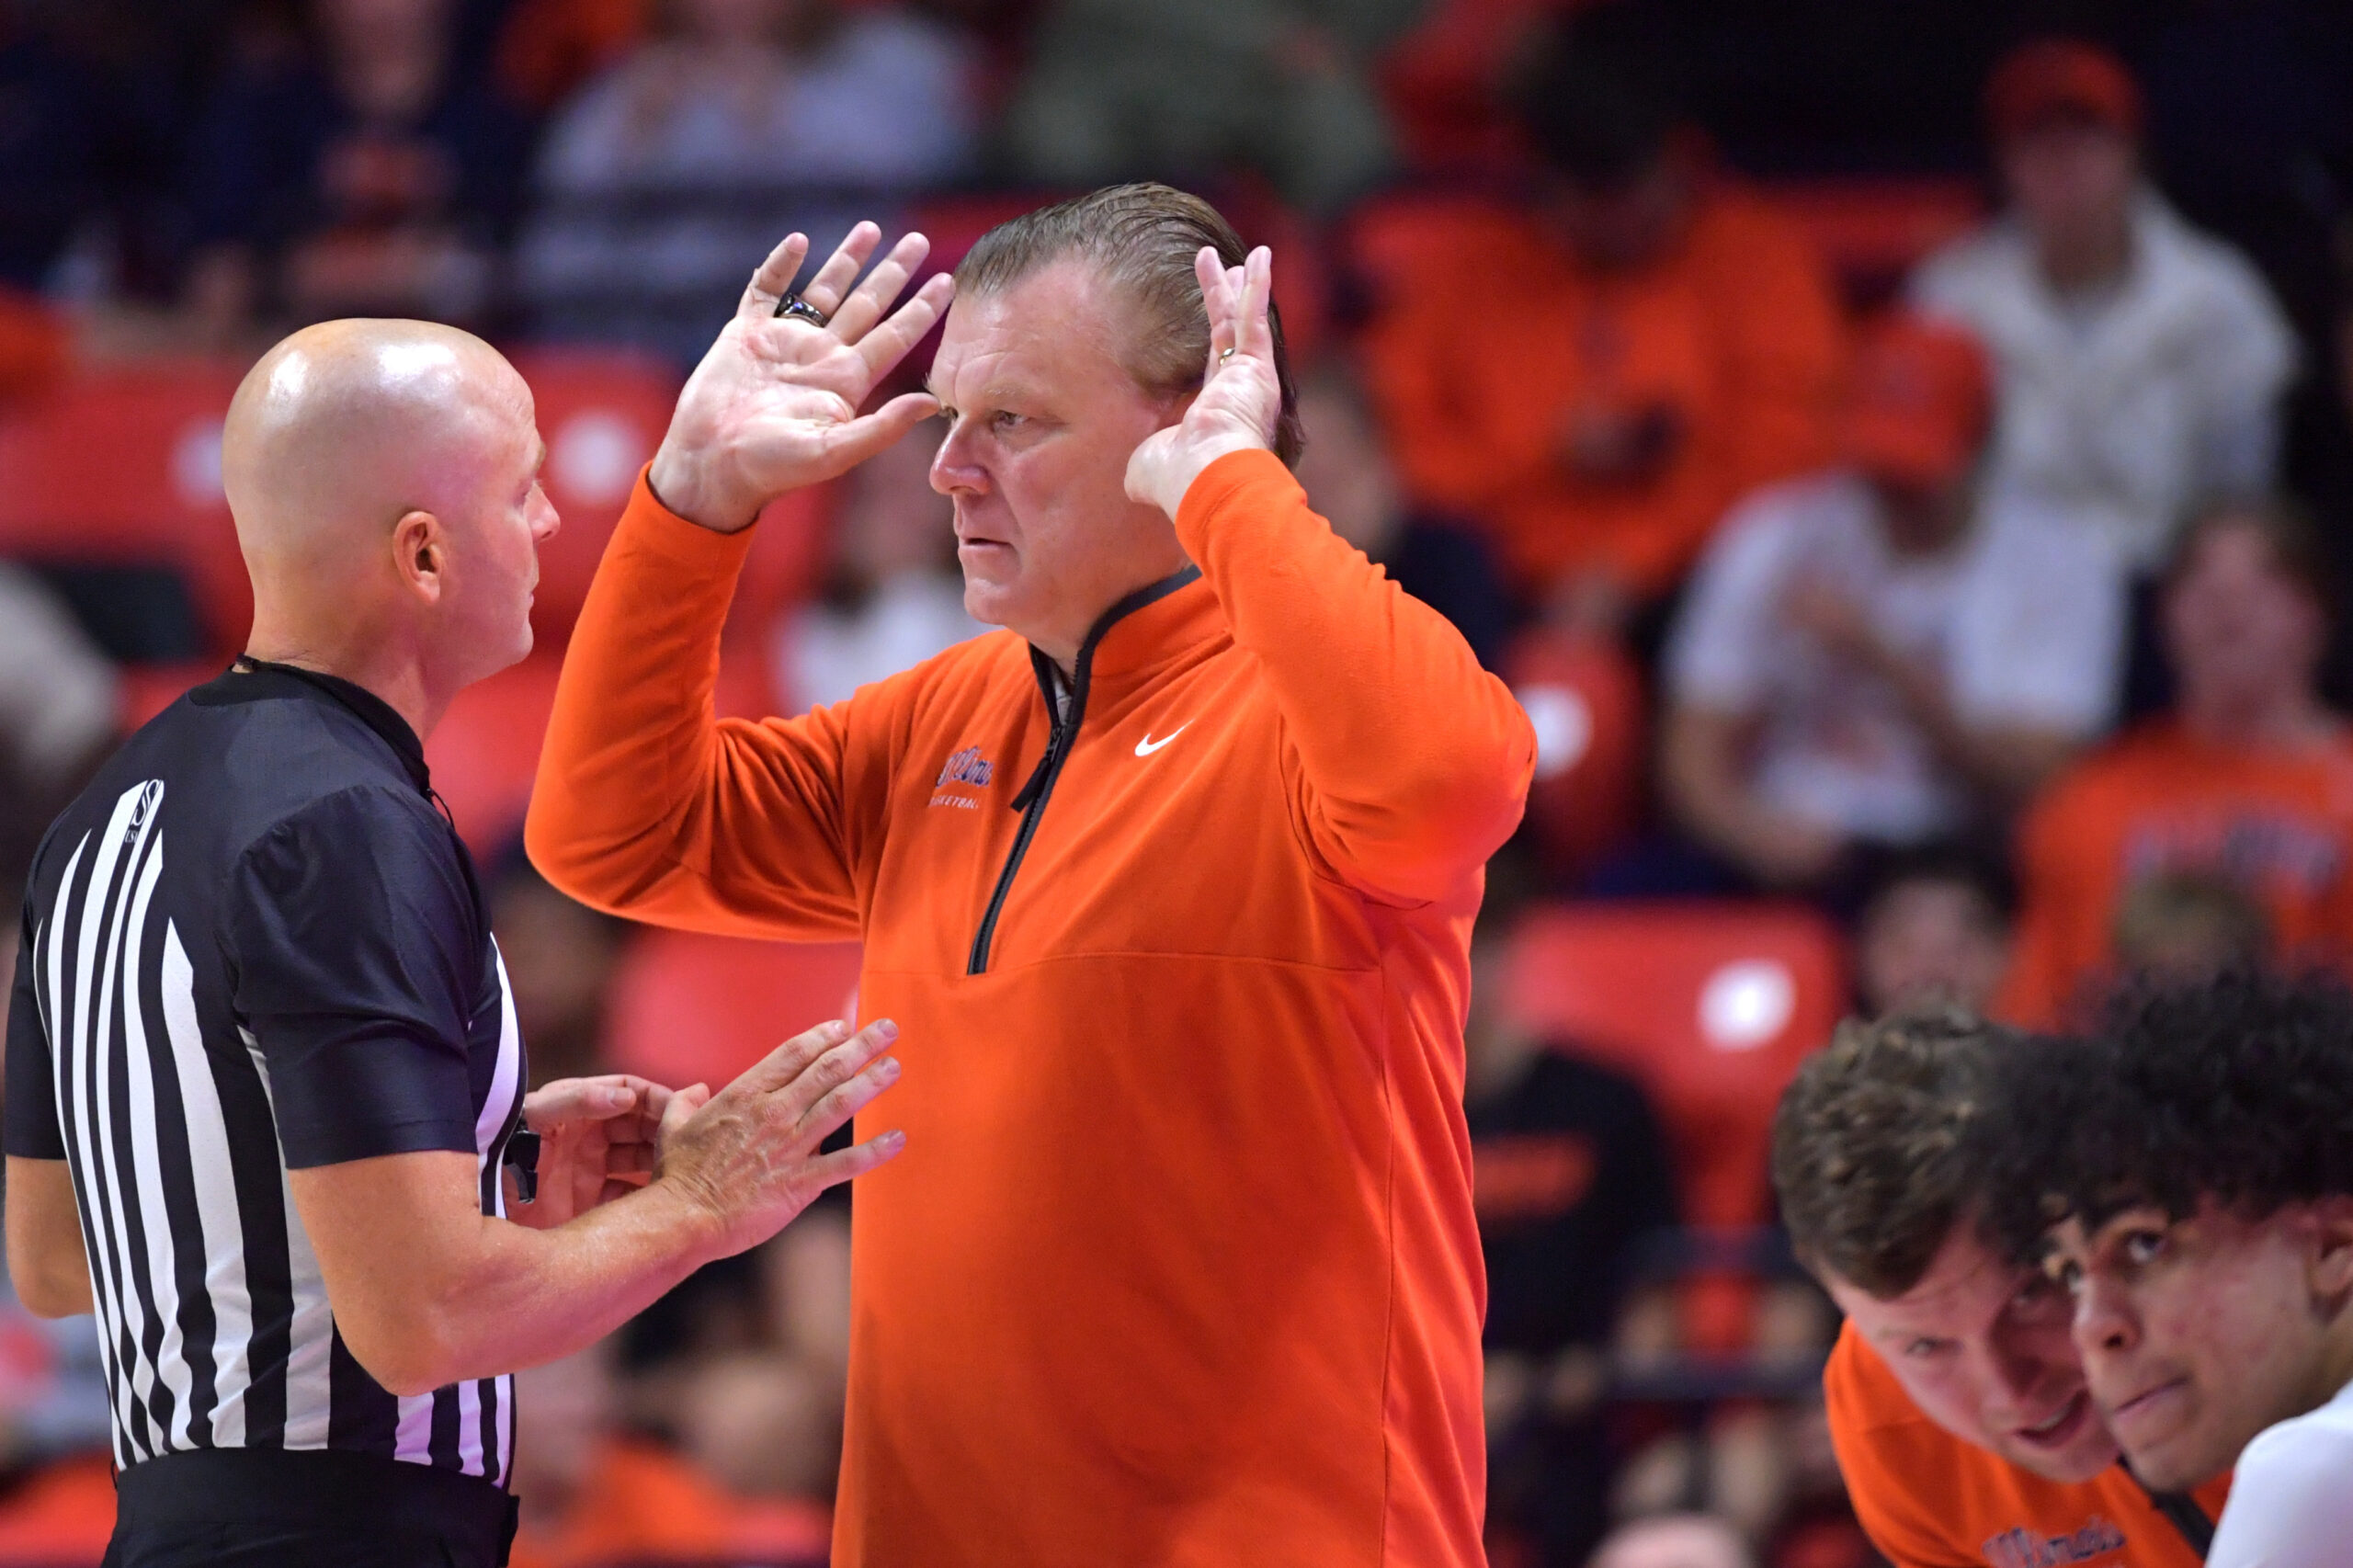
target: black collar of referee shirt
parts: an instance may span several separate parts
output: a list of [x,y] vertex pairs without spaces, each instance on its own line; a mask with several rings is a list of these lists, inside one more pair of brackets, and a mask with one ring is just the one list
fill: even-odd
[[360,685],[342,677],[293,665],[240,655],[223,680],[233,686],[239,677],[263,677],[265,684],[254,689],[253,696],[321,694],[348,709],[390,745],[420,792],[431,797],[430,777],[422,743],[409,724],[391,704]]

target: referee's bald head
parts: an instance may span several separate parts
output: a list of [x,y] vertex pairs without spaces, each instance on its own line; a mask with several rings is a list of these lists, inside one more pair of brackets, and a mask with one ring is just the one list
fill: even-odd
[[301,329],[272,347],[243,380],[225,423],[222,455],[224,487],[256,593],[256,640],[277,647],[426,649],[434,684],[453,689],[520,658],[529,648],[528,615],[539,540],[553,531],[555,517],[535,480],[543,455],[529,387],[498,351],[469,333],[424,321],[354,319]]

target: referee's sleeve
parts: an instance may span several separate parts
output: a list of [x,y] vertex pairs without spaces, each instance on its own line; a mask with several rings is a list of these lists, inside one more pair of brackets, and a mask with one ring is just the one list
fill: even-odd
[[34,931],[28,913],[24,918],[6,1016],[5,1139],[6,1153],[20,1157],[62,1160],[67,1156],[57,1115],[52,1059],[35,988]]
[[474,1152],[474,1115],[468,1068],[467,1025],[486,944],[450,832],[422,798],[368,785],[323,797],[271,827],[245,850],[230,875],[224,911],[235,1008],[260,1051],[286,1165],[296,1169],[420,1151]]

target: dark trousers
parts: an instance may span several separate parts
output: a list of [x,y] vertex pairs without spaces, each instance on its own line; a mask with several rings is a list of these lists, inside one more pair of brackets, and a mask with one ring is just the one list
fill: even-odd
[[513,1498],[484,1480],[369,1455],[342,1452],[216,1449],[170,1454],[135,1465],[118,1476],[118,1520],[104,1568],[498,1568],[506,1562],[516,1524]]

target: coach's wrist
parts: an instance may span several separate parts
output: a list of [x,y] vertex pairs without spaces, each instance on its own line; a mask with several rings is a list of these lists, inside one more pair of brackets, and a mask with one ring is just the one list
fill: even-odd
[[726,483],[709,456],[682,450],[666,437],[647,471],[647,483],[656,500],[674,516],[723,535],[739,532],[756,519],[760,502]]

